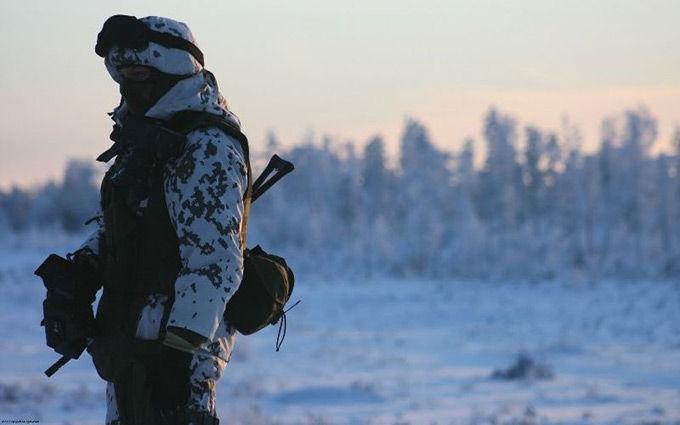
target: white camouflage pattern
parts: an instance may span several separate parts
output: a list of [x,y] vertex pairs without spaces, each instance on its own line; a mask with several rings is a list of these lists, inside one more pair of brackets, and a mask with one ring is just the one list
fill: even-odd
[[[209,412],[215,415],[215,386],[229,360],[235,341],[235,332],[228,328],[228,324],[222,321],[216,333],[219,335],[214,342],[205,344],[196,349],[191,362],[190,391],[189,405],[192,409]],[[136,334],[137,338],[150,340],[158,338],[163,317],[167,302],[167,296],[157,294],[149,296],[149,301],[140,313]],[[117,410],[117,406],[111,406],[111,411]]]
[[[221,376],[229,360],[235,341],[236,333],[229,329],[227,324],[223,321],[217,331],[215,342],[201,346],[194,352],[191,364],[189,408],[199,411],[204,411],[216,416],[216,387],[217,381]],[[149,301],[140,313],[136,334],[137,338],[149,340],[158,338],[165,308],[168,300],[165,295],[155,294],[149,296]],[[108,382],[106,389],[107,408],[106,425],[118,425],[120,420],[113,383]]]
[[[208,341],[195,350],[191,365],[192,369],[190,407],[215,414],[215,385],[229,360],[234,346],[236,330],[223,320],[222,315],[227,302],[237,289],[243,274],[243,261],[239,235],[242,224],[243,198],[247,185],[246,162],[239,142],[216,127],[190,131],[183,154],[167,164],[164,171],[164,189],[168,211],[179,240],[181,269],[175,284],[175,300],[167,319],[167,324],[191,330],[206,337]],[[202,111],[222,116],[240,126],[238,118],[228,110],[227,102],[220,93],[214,76],[185,51],[177,49],[169,49],[150,43],[149,48],[140,52],[128,49],[113,48],[105,61],[111,76],[119,82],[116,66],[132,63],[153,66],[162,71],[179,75],[192,74],[173,87],[145,114],[150,117],[165,119],[182,110]],[[167,298],[159,294],[152,294],[139,315],[137,337],[141,339],[157,339]],[[155,30],[173,33],[195,43],[193,36],[185,24],[165,18],[148,17],[140,19]],[[113,385],[107,387],[107,424],[115,423],[118,417]],[[81,247],[99,254],[99,241],[103,233],[102,220],[98,220],[99,226]],[[112,118],[120,125],[124,125],[122,118],[128,111],[124,102],[113,110]]]

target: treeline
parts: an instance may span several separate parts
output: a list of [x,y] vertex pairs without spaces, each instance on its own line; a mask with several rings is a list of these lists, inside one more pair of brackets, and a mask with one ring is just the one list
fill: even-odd
[[36,189],[25,189],[14,187],[7,191],[0,191],[0,233],[5,233],[9,231],[20,232],[34,228],[60,230],[70,233],[83,232],[85,222],[94,215],[98,207],[99,195],[98,184],[95,180],[99,175],[93,161],[72,160],[67,163],[62,182],[59,183],[52,181]]
[[[600,144],[595,153],[583,153],[579,131],[573,126],[558,134],[530,126],[520,129],[513,118],[495,109],[489,110],[483,121],[483,159],[477,160],[482,144],[469,138],[459,152],[447,152],[436,148],[422,123],[409,119],[402,134],[397,167],[388,166],[383,138],[374,137],[358,152],[353,144],[338,145],[327,138],[283,149],[272,134],[262,159],[277,151],[295,164],[297,169],[253,207],[249,228],[250,245],[260,243],[267,249],[286,255],[298,269],[329,276],[360,277],[396,276],[440,279],[453,277],[502,279],[601,278],[667,278],[680,276],[680,129],[673,136],[673,153],[652,155],[650,149],[657,139],[657,121],[642,107],[603,120]],[[90,164],[70,162],[62,184],[51,183],[33,192],[16,189],[0,194],[0,225],[18,231],[32,227],[56,226],[71,232],[79,231],[95,209],[98,193],[93,182],[97,173]]]

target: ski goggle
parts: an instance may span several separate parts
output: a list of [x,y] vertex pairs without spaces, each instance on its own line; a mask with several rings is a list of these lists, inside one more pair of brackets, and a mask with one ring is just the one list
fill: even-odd
[[152,30],[134,16],[122,15],[114,15],[107,19],[104,24],[102,29],[98,35],[95,49],[96,55],[105,58],[111,48],[115,45],[136,50],[143,50],[148,47],[148,42],[153,42],[168,48],[175,48],[183,50],[190,54],[204,67],[204,58],[202,53],[198,47],[192,43],[180,37],[175,36],[171,34]]

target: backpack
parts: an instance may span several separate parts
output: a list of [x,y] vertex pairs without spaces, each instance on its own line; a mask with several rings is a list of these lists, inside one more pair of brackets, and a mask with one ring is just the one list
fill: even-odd
[[[238,289],[227,304],[224,317],[242,334],[249,335],[260,330],[269,324],[274,325],[280,320],[285,332],[285,315],[284,306],[289,299],[294,287],[294,274],[287,264],[284,258],[266,252],[258,245],[251,249],[246,249],[244,253],[244,273],[242,281]],[[280,344],[277,336],[277,352]]]

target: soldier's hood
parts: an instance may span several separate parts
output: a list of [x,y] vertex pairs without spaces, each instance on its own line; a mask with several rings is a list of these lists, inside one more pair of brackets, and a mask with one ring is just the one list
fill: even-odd
[[[228,108],[227,102],[220,92],[214,75],[206,69],[187,51],[176,48],[169,48],[150,41],[147,48],[143,50],[137,50],[114,45],[109,51],[105,59],[106,68],[113,79],[117,83],[121,81],[121,77],[118,71],[118,67],[128,65],[142,65],[154,67],[160,71],[168,74],[186,76],[169,90],[146,112],[145,116],[163,120],[169,120],[175,113],[186,110],[207,112],[224,118],[240,126],[240,121]],[[155,31],[164,32],[181,37],[197,46],[195,38],[185,23],[167,18],[155,16],[150,16],[139,19],[146,25]],[[119,125],[123,125],[124,117],[127,112],[127,106],[121,98],[121,103],[111,112],[112,117]]]

